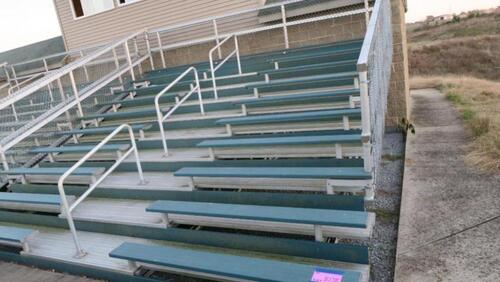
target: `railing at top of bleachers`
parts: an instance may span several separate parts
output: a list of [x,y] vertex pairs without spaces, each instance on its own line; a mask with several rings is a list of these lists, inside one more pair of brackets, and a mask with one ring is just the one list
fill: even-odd
[[389,0],[376,0],[361,51],[357,65],[360,78],[361,99],[362,109],[362,133],[364,145],[364,157],[370,161],[365,161],[365,170],[373,173],[375,180],[382,153],[382,144],[385,125],[385,115],[387,107],[387,99],[390,86],[391,70],[393,50],[393,40],[391,20],[391,4]]
[[[167,57],[163,52],[183,47],[212,42],[218,47],[220,41],[230,36],[238,37],[255,33],[277,29],[283,29],[283,46],[288,49],[290,45],[289,28],[304,24],[362,14],[366,15],[366,20],[368,24],[371,9],[369,4],[370,0],[353,0],[348,4],[335,1],[311,0],[293,0],[264,5],[259,7],[237,11],[218,16],[210,17],[148,30],[149,38],[157,38],[150,41],[152,53],[159,53],[163,68],[167,68]],[[218,48],[220,58],[222,58],[221,49]],[[360,9],[355,4],[364,5]],[[165,44],[164,39],[168,39],[169,44]]]

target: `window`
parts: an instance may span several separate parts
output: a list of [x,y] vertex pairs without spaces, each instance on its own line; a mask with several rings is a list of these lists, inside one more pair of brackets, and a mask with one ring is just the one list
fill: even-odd
[[120,6],[123,5],[134,3],[140,1],[138,0],[118,0],[118,2]]
[[[102,12],[113,9],[114,7],[114,0],[71,0],[73,5],[74,13],[76,18],[93,15]],[[122,0],[120,0],[121,4]]]

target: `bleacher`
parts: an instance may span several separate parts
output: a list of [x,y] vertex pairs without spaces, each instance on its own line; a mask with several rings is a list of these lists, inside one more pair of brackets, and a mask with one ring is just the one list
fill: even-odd
[[[372,236],[376,215],[365,208],[374,196],[374,175],[366,156],[366,138],[363,134],[363,116],[360,80],[357,65],[364,39],[355,40],[287,49],[240,56],[242,73],[238,74],[238,59],[216,60],[215,65],[224,64],[213,78],[209,61],[145,71],[134,79],[108,85],[91,103],[83,104],[85,114],[69,113],[77,125],[52,131],[42,129],[31,135],[37,143],[21,142],[12,151],[11,168],[0,170],[0,176],[9,181],[0,195],[0,244],[10,249],[0,249],[0,256],[56,268],[60,264],[78,274],[94,274],[97,278],[119,281],[155,281],[146,275],[152,271],[213,280],[234,281],[369,281],[370,268],[369,249],[365,244],[339,242],[366,241]],[[17,119],[0,125],[16,128],[36,119],[30,112],[43,113],[35,107],[37,100],[18,102]],[[200,74],[198,84],[189,69]],[[56,93],[42,92],[43,100]],[[55,120],[64,123],[62,115]],[[56,139],[43,138],[49,134]]]

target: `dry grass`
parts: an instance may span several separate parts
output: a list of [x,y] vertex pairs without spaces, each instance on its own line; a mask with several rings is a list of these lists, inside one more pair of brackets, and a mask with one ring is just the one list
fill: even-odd
[[451,102],[455,105],[462,115],[464,121],[470,130],[474,139],[470,147],[470,151],[467,157],[473,164],[484,170],[492,172],[500,172],[500,82],[491,81],[468,77],[454,76],[436,76],[432,77],[418,76],[411,79],[411,89],[436,88],[442,91]]
[[459,38],[444,40],[439,40],[432,42],[422,42],[412,44],[409,49],[410,53],[409,62],[411,75],[430,75],[451,74],[471,76],[495,80],[500,80],[500,35],[494,36],[483,36]]

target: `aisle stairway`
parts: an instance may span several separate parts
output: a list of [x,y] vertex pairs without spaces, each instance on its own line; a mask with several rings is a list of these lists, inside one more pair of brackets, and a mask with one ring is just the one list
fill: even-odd
[[[368,248],[360,246],[336,244],[337,238],[366,239],[371,236],[376,215],[365,211],[364,202],[373,199],[372,176],[364,167],[361,132],[360,94],[356,63],[363,40],[345,42],[241,57],[244,75],[237,75],[236,60],[230,60],[217,74],[218,98],[214,96],[208,61],[193,65],[200,72],[204,114],[200,112],[198,97],[193,95],[177,108],[164,124],[169,153],[165,154],[155,106],[155,96],[191,66],[181,66],[151,71],[135,82],[124,84],[124,91],[114,91],[114,100],[97,103],[102,111],[79,118],[93,126],[58,132],[60,136],[71,137],[64,146],[31,148],[29,155],[45,154],[46,158],[35,167],[14,169],[0,172],[11,179],[10,192],[0,193],[0,226],[40,231],[28,239],[30,247],[22,252],[22,256],[77,265],[83,269],[97,269],[115,277],[142,276],[139,267],[216,279],[279,279],[270,281],[287,281],[288,277],[273,277],[272,266],[306,278],[318,272],[344,276],[346,281],[369,281]],[[134,155],[130,154],[72,213],[84,248],[88,253],[84,258],[75,258],[71,233],[67,231],[64,208],[57,218],[61,203],[57,199],[59,178],[98,143],[122,124],[130,124],[134,133],[146,183],[140,183]],[[128,134],[124,129],[65,180],[64,187],[70,203],[81,195],[113,166],[114,162],[132,148]],[[193,76],[187,76],[159,99],[162,114],[167,114],[193,87]],[[223,269],[216,273],[206,260],[239,261],[248,268],[267,264],[252,277],[232,269]],[[163,246],[165,253],[159,254],[151,245]],[[22,247],[27,236],[17,237]]]

